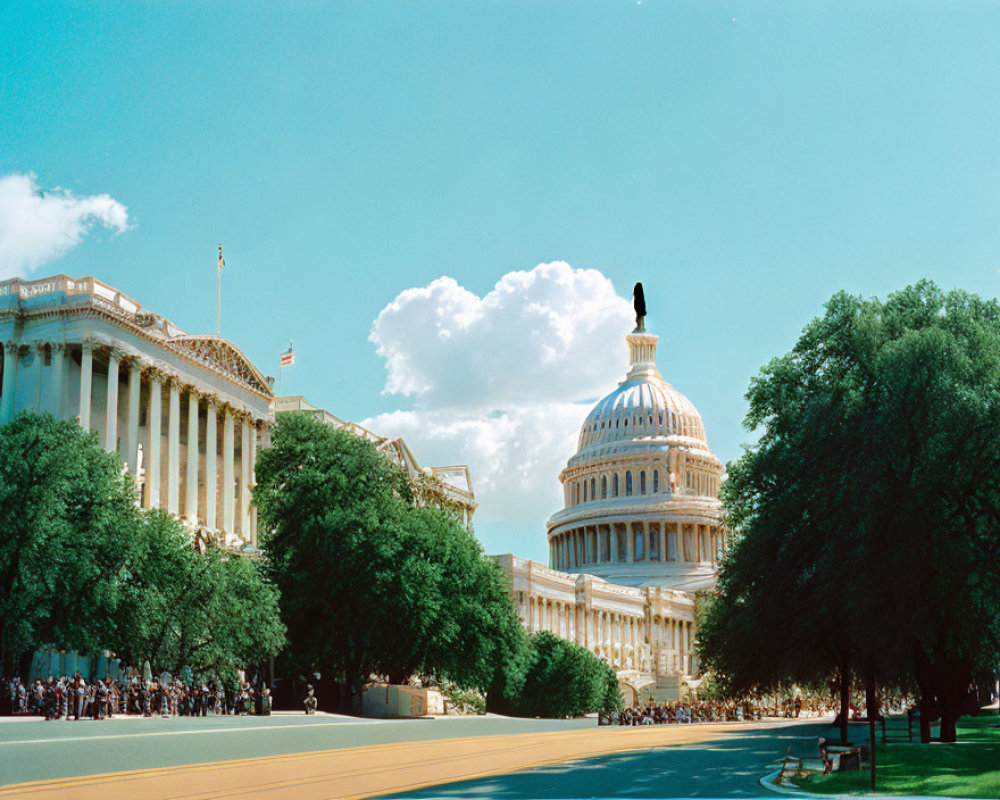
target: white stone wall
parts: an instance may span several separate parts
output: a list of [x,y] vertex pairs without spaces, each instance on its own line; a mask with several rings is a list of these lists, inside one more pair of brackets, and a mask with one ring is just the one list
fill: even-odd
[[137,480],[138,500],[146,508],[161,508],[184,520],[195,534],[233,549],[255,549],[257,542],[255,514],[249,506],[256,450],[272,417],[273,396],[264,378],[236,347],[217,337],[191,337],[165,319],[145,312],[139,304],[96,280],[57,276],[36,281],[13,280],[0,283],[0,340],[3,344],[2,378],[0,382],[0,423],[8,422],[21,410],[47,411],[62,419],[74,419],[96,434],[104,448],[118,453]]

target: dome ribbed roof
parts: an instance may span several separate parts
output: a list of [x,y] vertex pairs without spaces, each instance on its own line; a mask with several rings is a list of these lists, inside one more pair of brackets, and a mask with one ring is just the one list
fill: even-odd
[[662,436],[681,436],[695,439],[708,446],[701,417],[691,401],[656,374],[643,373],[629,378],[597,404],[588,416],[581,430],[578,450],[596,445],[619,441]]

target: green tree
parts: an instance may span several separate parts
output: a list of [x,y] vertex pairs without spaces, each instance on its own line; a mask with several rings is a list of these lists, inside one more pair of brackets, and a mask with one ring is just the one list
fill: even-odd
[[394,644],[381,625],[399,628],[395,617],[404,589],[400,567],[404,554],[398,533],[408,504],[409,490],[404,472],[366,440],[331,427],[300,413],[279,416],[272,435],[272,446],[258,455],[254,501],[259,511],[262,543],[268,553],[268,565],[281,592],[281,608],[292,658],[304,671],[339,676],[353,689],[356,708],[360,702],[360,688],[369,675],[394,652]]
[[279,417],[270,448],[259,456],[254,500],[259,510],[269,567],[280,590],[292,659],[305,672],[339,677],[351,686],[356,709],[362,685],[373,672],[401,682],[413,673],[435,674],[468,688],[487,690],[494,682],[495,673],[521,645],[520,628],[502,573],[483,553],[478,542],[449,509],[416,506],[405,472],[367,441],[298,413]]
[[514,712],[523,716],[564,717],[577,717],[589,712],[621,709],[622,702],[615,671],[602,660],[581,646],[544,631],[530,636],[530,654],[524,683],[512,704]]
[[148,659],[155,671],[166,670],[176,674],[187,665],[199,676],[233,678],[236,666],[246,666],[273,657],[282,646],[284,630],[280,620],[277,589],[264,577],[260,563],[212,548],[202,554],[194,549],[182,524],[160,510],[144,514],[130,543],[127,562],[122,572],[112,649],[128,663],[140,664]]
[[945,294],[926,281],[890,296],[885,302],[835,294],[822,317],[811,322],[790,354],[771,362],[750,385],[747,425],[762,436],[731,469],[723,494],[735,542],[723,566],[717,600],[707,607],[699,637],[704,661],[725,685],[739,689],[774,686],[784,678],[806,682],[839,670],[843,697],[853,669],[865,679],[870,707],[876,705],[876,684],[895,685],[917,678],[927,713],[942,712],[942,739],[954,740],[954,720],[976,663],[995,657],[1000,601],[997,554],[1000,471],[1000,307],[958,290]]
[[118,579],[137,520],[133,480],[123,473],[118,456],[104,452],[94,435],[72,422],[59,421],[47,414],[22,413],[0,429],[0,654],[0,671],[26,673],[32,650],[44,646],[88,652],[98,649],[108,636],[118,592]]
[[[516,658],[522,643],[523,630],[512,603],[507,580],[499,566],[485,555],[479,542],[450,510],[429,507],[413,508],[406,515],[405,534],[404,585],[420,594],[426,594],[430,585],[421,581],[421,576],[431,564],[436,582],[433,609],[418,612],[428,614],[418,629],[423,634],[414,646],[407,671],[431,671],[464,687],[487,692],[494,680],[498,667]],[[419,610],[419,600],[409,597],[403,600],[412,613]]]

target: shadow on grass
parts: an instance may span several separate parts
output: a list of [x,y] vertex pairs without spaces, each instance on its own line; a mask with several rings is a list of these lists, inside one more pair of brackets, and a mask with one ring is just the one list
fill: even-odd
[[689,797],[744,797],[768,794],[758,783],[769,765],[780,760],[791,745],[793,755],[815,757],[817,736],[823,735],[830,727],[824,723],[804,723],[779,729],[738,731],[721,740],[689,745],[677,745],[591,758],[507,774],[446,784],[416,791],[383,796],[399,798],[494,798],[498,800],[514,800],[532,798],[563,798],[626,797],[637,798]]

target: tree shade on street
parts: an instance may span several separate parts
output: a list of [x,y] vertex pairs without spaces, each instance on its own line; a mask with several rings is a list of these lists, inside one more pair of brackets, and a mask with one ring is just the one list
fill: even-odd
[[717,594],[703,605],[699,639],[702,662],[732,692],[770,688],[785,680],[813,682],[838,673],[843,698],[854,674],[864,679],[870,708],[876,706],[876,686],[914,686],[922,704],[922,739],[929,739],[928,720],[941,715],[941,739],[954,742],[956,722],[974,677],[995,673],[1000,653],[996,632],[1000,621],[1000,305],[959,290],[946,293],[923,281],[879,301],[839,293],[828,302],[825,314],[810,323],[791,352],[770,362],[750,384],[747,427],[761,436],[730,469],[722,492],[734,541],[722,567]]

